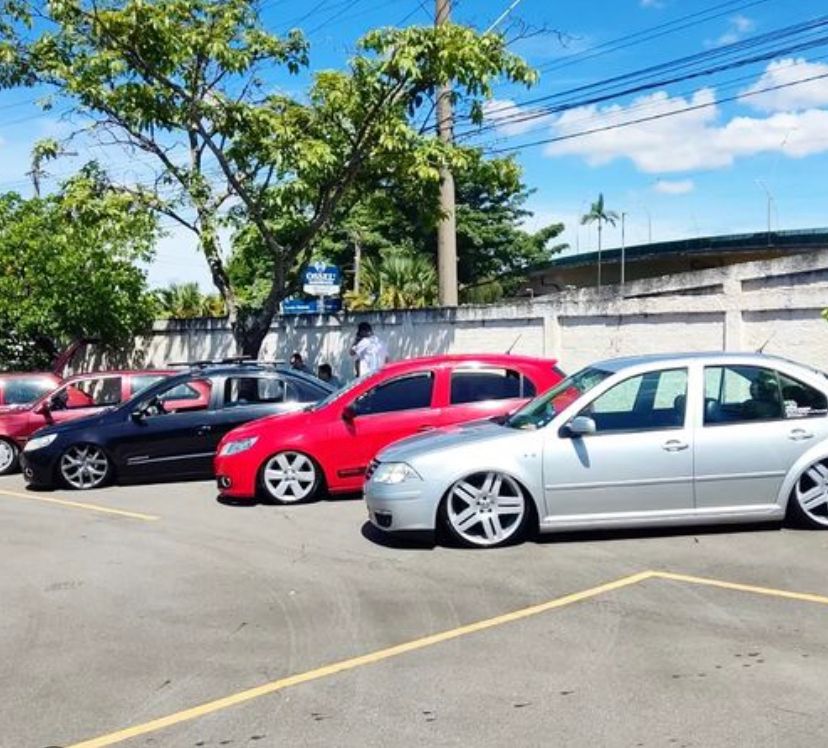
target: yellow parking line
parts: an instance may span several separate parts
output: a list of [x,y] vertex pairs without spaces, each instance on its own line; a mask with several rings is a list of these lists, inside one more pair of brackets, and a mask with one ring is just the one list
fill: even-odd
[[809,593],[800,593],[786,590],[742,584],[707,578],[660,571],[651,572],[651,577],[719,588],[801,601],[828,605],[828,597]]
[[154,521],[160,519],[159,516],[111,508],[98,505],[48,497],[31,494],[26,494],[4,490],[0,490],[0,495],[55,504],[73,508],[81,509],[147,521]]
[[652,577],[654,572],[645,571],[598,586],[505,614],[420,638],[384,649],[338,662],[302,673],[293,675],[252,688],[122,730],[104,735],[72,745],[66,748],[100,748],[200,717],[291,687],[392,658],[404,654],[569,605],[638,583]]

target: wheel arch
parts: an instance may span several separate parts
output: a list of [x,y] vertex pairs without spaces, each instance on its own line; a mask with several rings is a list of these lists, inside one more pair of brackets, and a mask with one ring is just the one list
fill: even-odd
[[828,440],[816,444],[797,459],[788,471],[783,480],[777,496],[777,504],[785,511],[787,511],[789,502],[797,481],[805,469],[813,463],[828,460]]

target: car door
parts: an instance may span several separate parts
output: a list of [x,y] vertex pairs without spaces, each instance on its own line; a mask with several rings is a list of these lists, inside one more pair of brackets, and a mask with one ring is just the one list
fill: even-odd
[[693,430],[687,419],[688,369],[681,367],[649,371],[627,377],[596,396],[577,414],[594,420],[595,433],[572,437],[566,428],[550,429],[544,444],[543,467],[544,492],[548,515],[556,517],[583,517],[649,513],[680,510],[693,511]]
[[704,401],[702,423],[697,432],[695,447],[695,487],[696,505],[700,511],[722,507],[740,507],[775,503],[782,482],[788,470],[799,457],[815,443],[828,436],[827,402],[824,394],[814,388],[770,367],[735,365],[711,365],[704,368]]
[[332,442],[344,441],[337,470],[338,478],[357,478],[363,474],[376,453],[393,442],[408,436],[436,428],[439,423],[441,408],[433,407],[436,372],[431,369],[408,373],[379,383],[356,398],[345,411],[345,417],[333,425]]
[[[135,416],[124,413],[124,422],[116,435],[111,438],[112,451],[123,477],[155,478],[168,477],[192,477],[210,474],[213,456],[217,443],[211,432],[211,417],[216,407],[212,381],[207,377],[194,377],[189,381],[171,383],[168,389],[154,390],[154,395],[161,403],[163,407],[149,406],[149,402],[139,404]],[[175,403],[185,390],[181,388],[190,388],[201,396],[201,408],[181,411],[165,408],[164,403]]]
[[536,393],[534,384],[517,369],[462,363],[451,369],[449,386],[448,403],[441,413],[441,426],[468,421],[489,418],[510,412],[518,407],[527,399],[533,397]]
[[[221,385],[221,400],[220,407],[211,421],[211,436],[216,448],[222,437],[231,430],[247,422],[279,413],[294,411],[304,407],[306,399],[288,379],[277,374],[242,373],[236,376],[226,376]],[[322,388],[316,400],[322,397]]]

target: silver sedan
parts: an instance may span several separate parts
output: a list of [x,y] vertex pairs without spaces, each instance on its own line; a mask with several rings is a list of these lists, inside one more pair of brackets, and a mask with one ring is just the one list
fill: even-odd
[[408,439],[383,450],[369,469],[364,492],[371,522],[384,531],[446,529],[465,545],[489,547],[517,541],[536,529],[542,532],[625,527],[667,526],[790,519],[811,528],[828,528],[828,379],[823,373],[784,359],[758,354],[651,355],[603,361],[581,370],[501,422],[478,422]]

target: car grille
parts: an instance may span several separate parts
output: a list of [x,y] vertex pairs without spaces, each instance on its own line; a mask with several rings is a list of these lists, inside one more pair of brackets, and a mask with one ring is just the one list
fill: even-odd
[[375,459],[370,462],[365,472],[365,481],[370,480],[372,476],[379,464],[378,460]]

